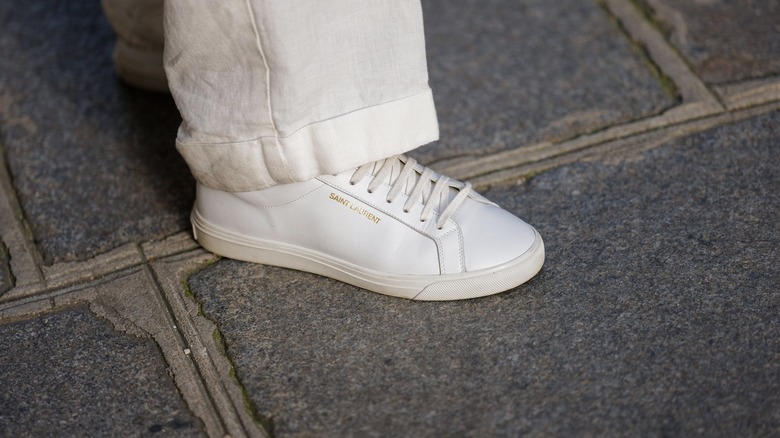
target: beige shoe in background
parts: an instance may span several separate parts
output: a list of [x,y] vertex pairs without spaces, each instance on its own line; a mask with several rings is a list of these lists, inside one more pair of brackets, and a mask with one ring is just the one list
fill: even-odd
[[113,55],[113,60],[117,76],[128,85],[147,90],[163,92],[169,92],[163,64],[163,50],[164,46],[163,25],[163,0],[102,0],[103,10],[117,36],[117,41]]

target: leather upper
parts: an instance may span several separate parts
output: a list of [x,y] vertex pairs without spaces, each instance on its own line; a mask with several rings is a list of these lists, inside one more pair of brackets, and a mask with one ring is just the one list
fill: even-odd
[[373,177],[370,175],[354,185],[350,183],[351,171],[337,175],[320,177],[305,182],[281,185],[258,191],[233,193],[217,191],[198,185],[197,208],[206,220],[224,229],[258,239],[281,241],[310,248],[377,271],[413,275],[432,275],[457,273],[486,269],[513,260],[529,249],[534,241],[534,231],[529,225],[476,194],[470,196],[443,225],[442,229],[437,228],[438,210],[426,221],[420,220],[423,203],[417,202],[407,213],[403,207],[409,197],[402,193],[392,203],[386,200],[391,185],[384,183],[371,194],[367,189]]

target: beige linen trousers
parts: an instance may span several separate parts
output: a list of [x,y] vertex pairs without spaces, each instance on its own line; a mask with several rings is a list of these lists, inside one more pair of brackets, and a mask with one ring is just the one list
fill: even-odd
[[[163,17],[165,42],[164,63],[169,86],[183,119],[177,138],[176,145],[198,181],[211,188],[227,191],[248,191],[340,172],[417,147],[438,139],[438,125],[427,73],[422,16],[419,0],[165,0]],[[103,0],[110,21],[114,9],[134,10],[141,21],[160,15],[148,10],[162,7],[162,0]],[[150,23],[138,23],[138,27],[149,33]]]

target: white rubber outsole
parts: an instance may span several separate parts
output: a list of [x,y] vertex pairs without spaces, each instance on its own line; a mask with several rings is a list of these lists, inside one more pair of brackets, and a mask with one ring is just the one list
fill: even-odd
[[390,274],[368,269],[317,251],[282,242],[263,240],[231,232],[204,220],[197,210],[193,210],[191,220],[195,238],[204,248],[218,255],[233,259],[294,269],[322,275],[378,293],[403,298],[426,301],[443,301],[475,298],[503,292],[525,283],[539,272],[544,262],[545,252],[541,237],[535,230],[535,241],[529,250],[515,259],[493,268],[471,272],[441,275],[408,275]]

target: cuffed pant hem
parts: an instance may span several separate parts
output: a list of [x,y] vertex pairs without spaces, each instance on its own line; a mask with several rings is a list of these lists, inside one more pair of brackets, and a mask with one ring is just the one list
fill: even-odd
[[405,152],[438,139],[438,126],[431,90],[408,97],[359,110],[334,118],[308,125],[285,137],[264,137],[244,142],[211,144],[198,144],[177,142],[177,148],[188,164],[195,178],[202,184],[212,189],[234,192],[257,190],[275,185],[308,180],[322,175],[339,173],[363,164]]

